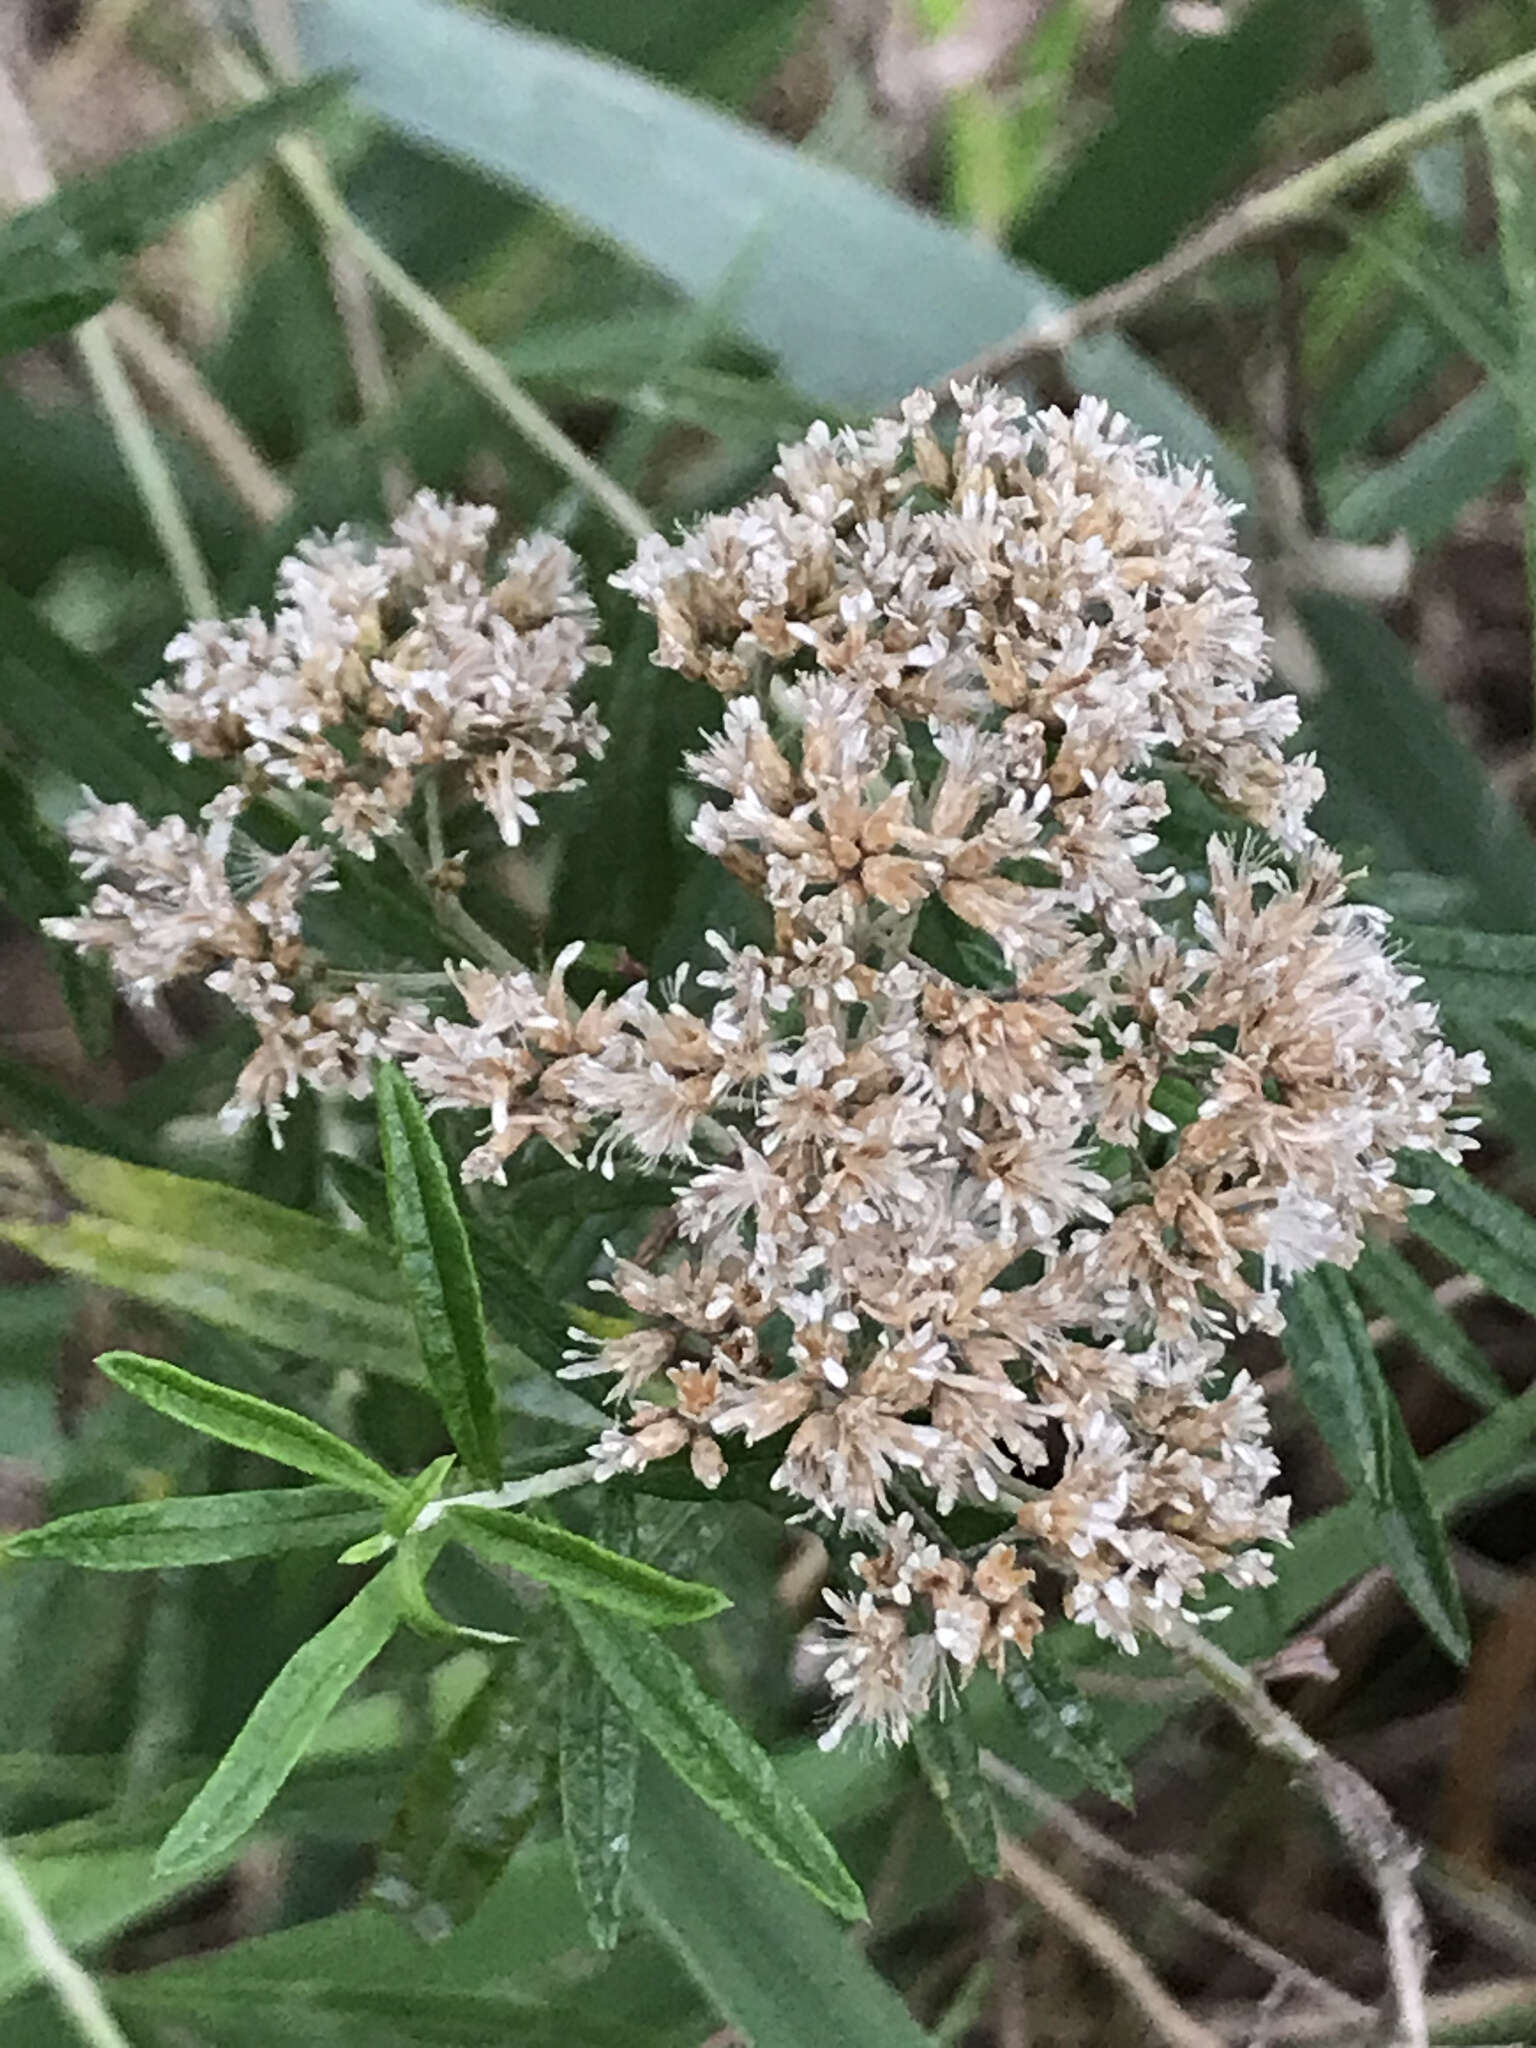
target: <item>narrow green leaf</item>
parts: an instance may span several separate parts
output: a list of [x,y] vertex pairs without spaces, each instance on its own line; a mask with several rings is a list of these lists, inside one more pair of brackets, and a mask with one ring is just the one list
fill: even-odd
[[328,1549],[353,1543],[377,1525],[377,1516],[357,1507],[355,1488],[317,1487],[184,1496],[78,1512],[4,1538],[0,1554],[18,1558],[58,1558],[94,1570],[131,1571],[216,1563],[306,1549]]
[[636,1809],[630,1883],[637,1901],[723,2017],[761,2048],[926,2048],[931,2044],[892,1986],[882,1979],[826,1913],[734,1835],[652,1759],[643,1761]]
[[1395,1398],[1386,1384],[1346,1275],[1326,1264],[1297,1280],[1287,1292],[1285,1344],[1298,1392],[1316,1422],[1348,1486],[1364,1495],[1373,1509],[1383,1557],[1437,1644],[1453,1659],[1464,1662],[1471,1646],[1458,1584],[1442,1528]]
[[913,1724],[913,1743],[924,1775],[971,1868],[984,1877],[996,1877],[1000,1871],[996,1819],[990,1791],[982,1774],[976,1738],[963,1711],[958,1706],[945,1715],[931,1714]]
[[73,783],[86,782],[100,797],[132,801],[141,809],[155,814],[178,803],[188,790],[207,788],[206,777],[181,772],[137,711],[133,691],[112,672],[66,643],[18,593],[0,582],[0,724],[34,757],[60,770]]
[[1368,1241],[1351,1272],[1352,1281],[1379,1313],[1391,1317],[1404,1337],[1443,1378],[1477,1406],[1491,1410],[1508,1401],[1509,1394],[1481,1352],[1411,1264],[1387,1243]]
[[32,278],[57,260],[66,278],[78,274],[79,260],[131,256],[166,233],[181,216],[213,196],[264,157],[282,134],[306,123],[340,98],[342,81],[322,78],[275,91],[261,100],[153,143],[59,189],[50,199],[0,224],[0,276]]
[[1101,1727],[1093,1706],[1059,1663],[1048,1637],[1038,1636],[1028,1657],[1009,1657],[1003,1681],[1011,1702],[1025,1718],[1028,1733],[1054,1761],[1077,1773],[1088,1786],[1129,1809],[1135,1803],[1131,1776],[1120,1754]]
[[306,1472],[316,1478],[392,1507],[401,1499],[405,1487],[365,1453],[308,1418],[257,1397],[200,1378],[176,1366],[123,1351],[104,1352],[95,1362],[115,1383],[156,1410],[207,1435]]
[[426,1507],[442,1497],[455,1465],[455,1457],[450,1453],[440,1457],[426,1467],[404,1486],[401,1497],[384,1522],[385,1532],[399,1538],[408,1532]]
[[376,1075],[379,1128],[397,1258],[427,1374],[452,1437],[468,1470],[484,1484],[494,1485],[500,1476],[501,1452],[495,1397],[490,1374],[479,1284],[449,1174],[418,1099],[396,1066],[381,1062]]
[[472,1917],[547,1804],[552,1782],[554,1718],[549,1697],[553,1646],[543,1635],[498,1651],[491,1673],[414,1770],[384,1845],[373,1895],[405,1918],[428,1941],[441,1939]]
[[1482,932],[1461,926],[1447,927],[1398,923],[1394,924],[1394,935],[1405,942],[1413,966],[1422,972],[1429,993],[1442,1002],[1450,1003],[1470,1019],[1495,1021],[1518,1020],[1536,1021],[1536,936],[1513,932]]
[[156,1857],[155,1871],[166,1876],[194,1870],[238,1841],[259,1820],[345,1692],[389,1642],[401,1619],[399,1590],[390,1567],[374,1577],[331,1622],[293,1654],[263,1694],[225,1756],[167,1836]]
[[1433,1192],[1434,1200],[1411,1207],[1406,1220],[1412,1231],[1460,1268],[1478,1276],[1496,1295],[1528,1313],[1536,1314],[1536,1219],[1458,1169],[1424,1152],[1401,1155],[1396,1177],[1411,1187]]
[[1467,505],[1499,484],[1518,464],[1516,415],[1501,389],[1484,382],[1394,457],[1361,473],[1342,468],[1325,480],[1324,491],[1332,529],[1340,538],[1360,542],[1384,542],[1400,532],[1419,548],[1428,548],[1448,534]]
[[564,1837],[594,1946],[605,1951],[615,1947],[622,1920],[622,1894],[629,1861],[639,1750],[634,1724],[583,1654],[570,1659],[561,1692],[559,1754],[561,1806]]
[[85,271],[73,287],[59,280],[41,280],[25,286],[0,292],[0,357],[25,349],[68,332],[101,310],[117,295],[117,278],[108,270]]
[[[1433,0],[1364,0],[1364,10],[1375,61],[1389,109],[1395,115],[1404,115],[1446,93],[1453,85],[1451,70],[1441,38]],[[1465,213],[1466,193],[1465,165],[1461,145],[1451,137],[1420,151],[1412,162],[1413,179],[1430,214],[1448,224],[1459,223]]]
[[575,1597],[655,1628],[710,1619],[732,1604],[716,1587],[675,1577],[549,1522],[513,1510],[454,1504],[445,1513],[443,1523],[479,1554]]
[[565,1610],[586,1657],[645,1739],[697,1795],[773,1863],[846,1919],[864,1918],[863,1895],[817,1823],[778,1776],[770,1759],[724,1708],[705,1693],[688,1665],[654,1633],[625,1619],[601,1613],[577,1600],[566,1600]]
[[1488,151],[1498,217],[1500,251],[1514,324],[1515,342],[1511,393],[1518,427],[1518,445],[1528,487],[1525,497],[1527,589],[1536,619],[1536,507],[1532,501],[1532,479],[1536,477],[1536,119],[1527,103],[1517,100],[1487,111],[1481,124]]

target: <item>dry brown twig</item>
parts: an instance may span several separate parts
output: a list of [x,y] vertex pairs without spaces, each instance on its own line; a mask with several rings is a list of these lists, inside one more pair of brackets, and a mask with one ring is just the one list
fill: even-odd
[[1424,1982],[1430,1956],[1428,1928],[1413,1880],[1422,1853],[1403,1830],[1376,1789],[1353,1768],[1319,1744],[1268,1696],[1261,1683],[1197,1628],[1173,1618],[1169,1631],[1170,1645],[1231,1709],[1260,1747],[1290,1763],[1326,1811],[1354,1861],[1377,1895],[1394,2006],[1395,2040],[1405,2048],[1428,2048],[1429,2031]]
[[991,1752],[982,1752],[982,1770],[1000,1789],[1033,1807],[1040,1816],[1094,1860],[1125,1875],[1167,1903],[1188,1925],[1225,1945],[1291,1989],[1306,1992],[1335,2014],[1357,2021],[1372,2019],[1371,2008],[1194,1896],[1156,1864],[1127,1849],[1063,1801],[1059,1801],[1023,1773]]
[[1157,261],[1090,296],[1031,321],[936,382],[932,388],[942,396],[951,383],[1001,377],[1040,355],[1058,355],[1095,332],[1134,316],[1167,291],[1193,277],[1214,261],[1321,213],[1342,196],[1464,119],[1472,118],[1501,99],[1536,85],[1536,54],[1526,52],[1411,113],[1386,122],[1330,156],[1271,187],[1242,199],[1181,241]]
[[1167,2048],[1223,2048],[1220,2037],[1184,2010],[1164,1987],[1126,1937],[1091,1904],[1016,1839],[1002,1835],[998,1848],[1006,1878],[1101,1966]]

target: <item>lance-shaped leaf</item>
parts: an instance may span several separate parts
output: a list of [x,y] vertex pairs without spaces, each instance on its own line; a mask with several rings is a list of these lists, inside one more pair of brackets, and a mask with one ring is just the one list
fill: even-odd
[[913,1742],[923,1773],[970,1866],[981,1876],[997,1877],[1000,1867],[995,1816],[990,1791],[982,1774],[976,1738],[964,1713],[958,1707],[944,1715],[932,1714],[913,1724]]
[[1397,924],[1394,929],[1406,943],[1413,966],[1422,971],[1430,993],[1473,1021],[1536,1020],[1536,937],[1521,933],[1496,933],[1453,927]]
[[309,1473],[313,1477],[393,1507],[406,1488],[365,1453],[310,1419],[252,1395],[210,1382],[168,1363],[117,1350],[100,1355],[96,1364],[115,1383],[162,1413],[211,1437]]
[[584,1655],[573,1654],[562,1687],[559,1747],[560,1785],[564,1837],[594,1945],[602,1951],[615,1947],[621,1923],[623,1886],[628,1867],[639,1752],[634,1723]]
[[260,101],[171,135],[66,185],[41,204],[14,215],[0,227],[0,275],[30,283],[44,278],[55,263],[67,284],[77,281],[81,260],[129,256],[163,236],[181,216],[208,199],[264,157],[283,133],[307,122],[340,97],[341,81],[321,78],[271,93]]
[[450,1434],[467,1468],[483,1483],[494,1484],[499,1475],[501,1457],[495,1395],[490,1376],[480,1290],[466,1234],[447,1169],[419,1102],[398,1068],[381,1063],[376,1080],[381,1144],[397,1258],[424,1363]]
[[866,1910],[859,1887],[808,1810],[780,1778],[768,1756],[723,1707],[707,1695],[684,1660],[651,1631],[573,1600],[565,1602],[566,1612],[583,1652],[643,1737],[698,1796],[761,1853],[845,1919],[863,1919]]
[[1432,1191],[1435,1200],[1411,1207],[1406,1220],[1414,1233],[1462,1269],[1478,1276],[1496,1295],[1529,1313],[1536,1314],[1536,1222],[1523,1210],[1454,1167],[1428,1154],[1415,1152],[1399,1156],[1397,1178],[1411,1186]]
[[1101,1727],[1092,1704],[1061,1666],[1046,1635],[1037,1638],[1028,1657],[1010,1656],[1004,1678],[1007,1693],[1026,1721],[1030,1734],[1053,1760],[1075,1771],[1088,1786],[1129,1809],[1134,1803],[1132,1777],[1121,1754]]
[[580,1599],[652,1626],[680,1625],[707,1619],[731,1605],[725,1595],[709,1584],[680,1579],[552,1523],[509,1509],[453,1504],[446,1511],[445,1525],[481,1555]]
[[1363,1494],[1372,1505],[1383,1558],[1435,1640],[1450,1657],[1463,1662],[1471,1644],[1458,1584],[1441,1527],[1395,1398],[1386,1384],[1361,1312],[1343,1272],[1324,1264],[1294,1283],[1287,1293],[1285,1344],[1298,1390],[1350,1488]]
[[409,1780],[382,1849],[375,1896],[400,1914],[427,1940],[441,1939],[472,1916],[545,1806],[553,1783],[554,1728],[548,1689],[558,1665],[547,1631],[535,1627],[531,1637],[499,1652],[489,1676],[444,1732],[434,1740]]
[[1486,1358],[1408,1260],[1386,1243],[1368,1242],[1350,1273],[1355,1287],[1377,1311],[1391,1318],[1404,1338],[1458,1391],[1480,1408],[1493,1409],[1506,1402],[1510,1396]]
[[324,1486],[181,1496],[78,1512],[4,1539],[3,1553],[12,1557],[59,1559],[94,1570],[129,1571],[212,1564],[305,1549],[338,1549],[357,1541],[377,1525],[377,1515],[357,1506],[355,1489]]
[[218,1855],[257,1823],[345,1692],[389,1642],[401,1618],[400,1596],[391,1567],[379,1573],[328,1625],[295,1652],[262,1695],[228,1752],[161,1845],[154,1868],[162,1876],[193,1870]]

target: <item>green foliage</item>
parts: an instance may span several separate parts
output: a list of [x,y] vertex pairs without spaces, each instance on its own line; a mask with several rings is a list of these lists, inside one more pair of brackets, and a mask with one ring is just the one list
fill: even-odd
[[559,1783],[564,1837],[594,1947],[610,1951],[616,1944],[622,1922],[623,1890],[629,1860],[640,1750],[634,1724],[587,1658],[577,1650],[571,1657],[562,1682],[559,1731]]
[[[610,1330],[611,1301],[584,1291],[605,1237],[630,1254],[673,1200],[662,1174],[584,1175],[532,1144],[501,1189],[454,1189],[468,1128],[383,1071],[377,1127],[359,1104],[290,1118],[284,1150],[214,1120],[245,1048],[176,992],[145,1019],[113,1006],[103,973],[49,947],[87,1079],[61,1080],[25,1024],[1,1050],[0,1238],[66,1277],[0,1292],[0,1434],[53,1516],[0,1542],[0,1805],[25,1882],[136,2040],[372,2048],[514,2039],[527,2048],[691,2048],[728,2023],[761,2048],[905,2048],[926,2038],[883,1973],[913,1986],[911,1916],[951,1900],[964,1875],[904,1758],[811,1744],[762,1530],[777,1446],[739,1457],[718,1495],[665,1468],[525,1506],[591,1444],[597,1412],[556,1380],[571,1322]],[[871,408],[1162,255],[1215,208],[1443,91],[1518,35],[1510,8],[1364,0],[1341,36],[1323,0],[1259,0],[1212,40],[1178,36],[1153,0],[1106,12],[1060,0],[1004,71],[966,84],[936,117],[922,174],[876,190],[800,133],[796,0],[687,0],[659,11],[551,0],[480,10],[449,0],[305,0],[307,61],[338,73],[188,125],[0,224],[0,353],[47,346],[0,389],[0,895],[25,927],[83,900],[57,831],[81,784],[157,817],[207,800],[208,764],[173,762],[135,707],[179,612],[120,446],[53,345],[121,293],[145,303],[293,504],[264,528],[159,387],[142,380],[155,433],[228,609],[269,600],[274,560],[315,525],[377,524],[402,480],[497,496],[515,522],[572,531],[601,600],[615,546],[483,398],[385,313],[385,378],[363,406],[322,235],[276,175],[190,214],[346,99],[331,167],[369,228],[666,526],[761,487],[776,440]],[[1499,1186],[1412,1154],[1410,1231],[1517,1310],[1536,1315],[1536,1228],[1519,1202],[1536,1148],[1536,852],[1525,823],[1442,700],[1372,606],[1315,589],[1355,573],[1331,543],[1408,541],[1449,588],[1480,499],[1533,462],[1530,113],[1515,103],[1401,161],[1316,230],[1241,255],[1136,312],[1137,347],[1107,330],[1024,366],[1042,390],[1094,389],[1251,499],[1247,456],[1294,461],[1310,532],[1256,522],[1250,543],[1298,613],[1322,672],[1306,720],[1331,786],[1325,830],[1373,868],[1399,940],[1458,1043],[1486,1049]],[[1350,1496],[1297,1527],[1269,1588],[1238,1592],[1214,1636],[1245,1662],[1269,1655],[1380,1557],[1449,1655],[1467,1642],[1442,1521],[1530,1478],[1536,1419],[1406,1258],[1374,1242],[1349,1276],[1317,1274],[1292,1299],[1291,1364]],[[706,925],[751,938],[755,904],[688,849],[677,762],[716,700],[657,677],[616,606],[600,706],[615,740],[585,789],[460,900],[496,938],[534,966],[575,934],[609,943],[573,973],[582,993],[702,963]],[[917,1757],[972,1868],[997,1869],[977,1738],[1059,1790],[1131,1800],[1130,1761],[1176,1707],[1155,1690],[1090,1699],[1083,1669],[1117,1670],[1115,1650],[1062,1623],[916,1738]],[[386,847],[316,908],[338,960],[420,976],[459,956],[428,895]],[[233,1862],[258,1823],[285,1842],[275,1931],[201,1954],[188,1941],[152,1970],[114,1940]],[[1357,1296],[1483,1415],[1420,1462],[1369,1343]],[[931,1830],[908,1899],[882,1905],[873,1966],[816,1901],[849,1919],[904,1810]],[[0,1923],[0,2032],[53,2048],[35,1957]],[[1299,329],[1283,450],[1231,365],[1291,344]],[[919,945],[976,986],[1007,986],[994,949],[932,907]],[[199,112],[224,75],[191,43],[163,82]],[[1488,164],[1499,255],[1469,256],[1466,195]],[[1169,778],[1192,869],[1218,813]],[[242,823],[270,848],[314,823],[263,798]],[[82,1396],[79,1360],[106,1342],[105,1371],[138,1400]],[[182,221],[185,241],[151,272],[137,256]],[[317,1482],[261,1490],[259,1456]],[[934,169],[953,217],[909,203]],[[1156,1100],[1182,1126],[1194,1095],[1166,1080]],[[510,1478],[512,1508],[456,1501]],[[695,1642],[651,1633],[731,1612]],[[345,1693],[398,1636],[366,1697]],[[212,1768],[157,1860],[154,1842]]]
[[702,1800],[781,1869],[845,1919],[864,1917],[863,1895],[812,1816],[785,1786],[770,1761],[733,1718],[704,1692],[685,1661],[656,1636],[633,1622],[601,1614],[573,1599],[564,1608],[582,1652],[641,1734],[671,1768]]
[[1324,1265],[1295,1281],[1287,1291],[1285,1344],[1299,1392],[1351,1489],[1364,1495],[1374,1511],[1383,1558],[1439,1647],[1461,1662],[1470,1653],[1470,1638],[1458,1583],[1442,1530],[1399,1408],[1384,1379],[1348,1280],[1337,1268]]
[[447,1528],[483,1556],[572,1597],[655,1628],[706,1620],[731,1604],[716,1588],[677,1579],[554,1524],[508,1509],[451,1503],[444,1518]]
[[172,1877],[198,1872],[237,1843],[257,1823],[349,1687],[384,1649],[403,1616],[394,1567],[386,1567],[332,1620],[295,1652],[270,1684],[218,1766],[164,1840],[155,1859],[156,1874]]
[[216,1563],[267,1556],[290,1550],[340,1549],[373,1528],[376,1518],[355,1505],[356,1489],[334,1486],[173,1497],[79,1512],[5,1538],[2,1554],[15,1558],[54,1558],[94,1570],[134,1571]]
[[122,1388],[162,1414],[214,1438],[290,1466],[328,1484],[392,1507],[400,1501],[404,1487],[365,1453],[304,1416],[247,1393],[207,1381],[170,1364],[124,1352],[108,1352],[97,1358],[99,1369]]
[[406,1297],[429,1380],[453,1440],[470,1474],[488,1485],[500,1475],[501,1451],[478,1279],[451,1182],[421,1106],[397,1068],[383,1062],[375,1075],[380,1133],[394,1243]]
[[990,1792],[982,1772],[977,1739],[962,1707],[949,1714],[927,1716],[913,1727],[913,1743],[922,1771],[971,1868],[983,1877],[997,1877],[1000,1871],[996,1820]]

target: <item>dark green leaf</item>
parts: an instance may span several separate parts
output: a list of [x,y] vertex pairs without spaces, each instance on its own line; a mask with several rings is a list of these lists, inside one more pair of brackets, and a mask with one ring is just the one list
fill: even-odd
[[945,1715],[931,1714],[913,1724],[913,1742],[921,1768],[971,1868],[984,1877],[997,1877],[1000,1868],[995,1817],[990,1791],[982,1774],[976,1738],[964,1713],[958,1705]]
[[181,1496],[80,1512],[4,1538],[3,1554],[23,1558],[56,1557],[90,1569],[114,1571],[211,1564],[293,1550],[338,1548],[354,1542],[376,1525],[377,1517],[357,1507],[355,1489],[319,1487]]
[[564,1607],[583,1652],[643,1737],[698,1796],[773,1863],[846,1919],[864,1917],[863,1895],[814,1819],[778,1776],[770,1759],[724,1708],[706,1694],[686,1663],[654,1633],[629,1621],[568,1599]]
[[154,1867],[162,1875],[192,1872],[230,1848],[259,1820],[345,1692],[389,1642],[401,1620],[399,1591],[390,1568],[383,1570],[330,1623],[295,1652],[262,1695],[228,1752],[161,1845]]
[[1508,391],[1516,416],[1520,455],[1527,483],[1525,511],[1527,594],[1536,603],[1536,511],[1529,486],[1536,471],[1536,121],[1523,99],[1488,108],[1482,120],[1497,207],[1500,251],[1514,326],[1513,362]]
[[629,1859],[639,1753],[634,1724],[584,1654],[573,1654],[561,1692],[559,1761],[561,1802],[564,1836],[593,1944],[602,1951],[615,1947],[622,1919],[622,1893]]
[[181,772],[136,709],[133,692],[109,671],[65,642],[20,595],[0,582],[0,724],[33,755],[106,798],[127,800],[153,815],[179,802],[190,788],[205,787],[206,778]]
[[723,1611],[731,1602],[712,1585],[678,1579],[561,1527],[514,1510],[451,1504],[443,1519],[454,1534],[485,1557],[573,1596],[654,1627],[699,1622]]
[[1013,1704],[1025,1718],[1028,1733],[1057,1762],[1076,1772],[1088,1786],[1129,1809],[1134,1803],[1133,1783],[1125,1763],[1100,1726],[1093,1706],[1061,1667],[1047,1637],[1040,1636],[1028,1657],[1010,1657],[1005,1671],[1004,1684]]
[[1388,1244],[1368,1241],[1350,1274],[1355,1284],[1378,1312],[1392,1319],[1405,1339],[1458,1391],[1482,1409],[1493,1409],[1509,1399],[1506,1389],[1484,1356],[1413,1266]]
[[1450,1657],[1463,1662],[1471,1648],[1459,1587],[1442,1529],[1396,1401],[1385,1381],[1345,1274],[1326,1264],[1297,1280],[1287,1292],[1285,1344],[1298,1392],[1318,1426],[1347,1484],[1371,1503],[1384,1559],[1436,1642]]
[[171,1364],[120,1351],[101,1354],[97,1366],[117,1384],[161,1413],[219,1440],[287,1464],[318,1479],[392,1507],[403,1496],[404,1486],[362,1451],[306,1417],[252,1395],[199,1378]]
[[381,1062],[376,1074],[379,1127],[397,1259],[427,1374],[453,1440],[468,1470],[484,1484],[494,1485],[500,1476],[501,1454],[495,1395],[491,1380],[478,1279],[449,1175],[420,1103],[397,1067]]
[[1048,198],[1025,221],[1017,240],[1020,253],[1076,293],[1087,294],[1156,259],[1212,204],[1252,157],[1260,125],[1326,43],[1327,7],[1318,0],[1257,0],[1227,32],[1209,39],[1133,37],[1116,84],[1115,118],[1098,122]]
[[1411,1207],[1406,1218],[1413,1232],[1461,1269],[1475,1274],[1503,1299],[1536,1315],[1536,1223],[1527,1213],[1458,1169],[1424,1152],[1401,1155],[1396,1176],[1408,1185],[1433,1192],[1434,1200]]
[[638,1902],[721,2013],[760,2048],[929,2048],[929,2041],[898,1996],[814,1903],[736,1837],[651,1760],[642,1766],[630,1880]]
[[1345,540],[1382,543],[1400,532],[1418,547],[1428,548],[1448,534],[1467,505],[1499,484],[1519,463],[1516,416],[1502,390],[1486,382],[1455,405],[1397,456],[1363,473],[1336,473],[1325,488],[1334,533]]
[[419,1934],[430,1940],[440,1939],[472,1916],[543,1809],[551,1780],[551,1643],[544,1639],[500,1650],[490,1675],[417,1767],[385,1844],[374,1894],[393,1909],[404,1913]]
[[1514,932],[1482,932],[1461,926],[1443,927],[1396,923],[1393,934],[1405,941],[1412,965],[1423,973],[1428,993],[1472,1020],[1495,1021],[1519,1019],[1536,1021],[1536,937]]
[[81,266],[81,274],[75,285],[41,280],[29,286],[0,291],[0,356],[29,348],[73,329],[97,313],[117,295],[117,277],[112,271]]

